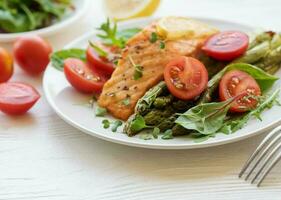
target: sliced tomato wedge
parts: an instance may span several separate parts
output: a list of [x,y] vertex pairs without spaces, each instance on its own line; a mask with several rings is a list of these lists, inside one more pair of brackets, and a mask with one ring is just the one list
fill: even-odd
[[[93,48],[90,45],[87,49],[86,56],[87,56],[87,60],[91,65],[94,68],[108,75],[111,75],[115,69],[115,65],[113,62],[114,58],[113,57],[118,50],[117,48],[104,45],[98,43],[97,46],[102,49],[102,50],[108,54],[108,57],[105,57],[99,56],[98,52]],[[110,57],[111,57],[113,58],[109,58]]]
[[40,98],[40,94],[31,86],[27,84],[15,82],[6,82],[8,83],[4,83],[0,84],[0,110],[5,113],[7,114],[14,115],[18,115],[26,113],[38,100]]
[[172,94],[180,99],[187,100],[193,99],[198,96],[206,89],[208,81],[208,74],[206,69],[204,65],[198,60],[194,58],[190,57],[186,57],[182,56],[182,57],[177,58],[168,63],[166,67],[165,66],[164,77],[165,81],[169,90]]
[[104,84],[108,79],[108,77],[96,70],[90,68],[88,63],[86,63],[81,60],[74,58],[69,58],[64,61],[64,72],[67,79],[71,85],[79,91],[81,92],[88,93],[97,93],[101,92],[102,89]]
[[219,85],[219,92],[220,100],[223,101],[227,100],[227,99],[241,95],[241,97],[237,99],[233,102],[231,106],[230,111],[235,112],[245,112],[255,108],[258,102],[255,96],[260,96],[261,94],[261,90],[258,84],[254,78],[245,72],[238,70],[233,70],[228,72],[222,77],[222,78]]
[[230,61],[244,54],[248,47],[249,42],[249,38],[248,37],[245,33],[237,31],[225,31],[214,35],[209,38],[201,49],[208,55],[218,60],[226,61]]

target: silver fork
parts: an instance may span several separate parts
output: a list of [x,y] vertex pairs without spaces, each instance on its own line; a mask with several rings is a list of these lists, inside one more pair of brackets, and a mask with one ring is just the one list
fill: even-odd
[[278,126],[267,135],[247,161],[241,170],[239,174],[239,178],[243,177],[244,173],[245,175],[244,179],[247,180],[251,177],[251,183],[254,184],[255,182],[258,188],[260,185],[269,173],[274,167],[281,159],[281,126]]

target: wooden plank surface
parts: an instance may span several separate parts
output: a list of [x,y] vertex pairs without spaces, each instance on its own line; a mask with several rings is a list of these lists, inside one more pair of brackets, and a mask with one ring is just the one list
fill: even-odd
[[[44,96],[34,109],[27,115],[15,118],[0,114],[0,200],[84,200],[88,199],[109,200],[138,200],[143,199],[150,200],[175,199],[204,200],[208,199],[221,200],[235,199],[260,200],[281,200],[281,163],[276,167],[265,182],[264,187],[258,189],[250,184],[238,179],[237,174],[245,161],[261,140],[265,134],[236,143],[206,149],[174,151],[150,150],[129,147],[110,143],[84,134],[68,125],[57,116],[48,105]],[[281,29],[281,0],[241,0],[237,1],[225,0],[164,0],[155,15],[175,15],[208,16],[225,19],[261,27],[277,29]],[[48,39],[57,50],[73,39],[97,26],[105,18],[100,0],[94,0],[91,7],[85,16],[75,27],[71,27],[60,33]],[[14,80],[26,81],[36,86],[41,91],[41,77],[37,78],[29,77],[17,68]],[[11,44],[0,44],[11,49]]]

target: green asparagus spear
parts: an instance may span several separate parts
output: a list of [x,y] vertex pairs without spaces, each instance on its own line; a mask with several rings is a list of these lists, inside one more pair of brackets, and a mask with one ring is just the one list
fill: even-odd
[[152,88],[140,99],[138,101],[135,108],[135,113],[138,113],[142,115],[146,114],[150,109],[154,102],[156,98],[167,91],[167,89],[166,85],[164,81],[161,81],[161,82]]
[[184,127],[181,126],[177,124],[173,126],[172,131],[173,136],[178,136],[187,135],[191,133],[193,131],[184,128]]
[[156,126],[162,122],[165,119],[175,113],[174,109],[170,106],[169,106],[164,109],[160,110],[157,109],[153,109],[144,116],[144,119],[147,125],[151,125]]
[[246,51],[246,53],[241,57],[233,61],[233,63],[245,63],[252,64],[256,62],[266,55],[269,52],[270,48],[270,43],[269,41],[265,41]]
[[280,46],[281,46],[281,38],[280,34],[274,34],[274,35],[270,43],[270,49],[275,49]]
[[158,109],[166,107],[168,105],[172,102],[173,98],[173,96],[171,95],[167,95],[169,96],[165,96],[157,97],[153,103],[153,106],[156,108],[160,108]]
[[274,74],[280,69],[281,65],[281,63],[273,65],[271,65],[265,68],[265,72],[266,71],[270,74]]
[[252,49],[253,48],[259,44],[265,41],[271,41],[272,37],[276,34],[274,32],[270,31],[266,32],[263,32],[254,37],[255,38],[251,41],[249,46],[248,49]]
[[255,64],[257,66],[265,70],[267,66],[275,65],[281,63],[281,46],[279,46],[268,53],[265,58],[264,58],[259,62]]
[[157,126],[160,130],[162,132],[166,131],[166,130],[170,129],[175,125],[174,123],[177,118],[177,115],[174,114],[169,117],[165,119]]

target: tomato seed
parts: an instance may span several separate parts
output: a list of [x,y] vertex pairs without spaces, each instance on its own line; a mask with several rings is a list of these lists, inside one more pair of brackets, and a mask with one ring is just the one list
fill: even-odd
[[236,84],[238,84],[240,82],[239,79],[240,78],[234,77],[233,76],[232,81]]

